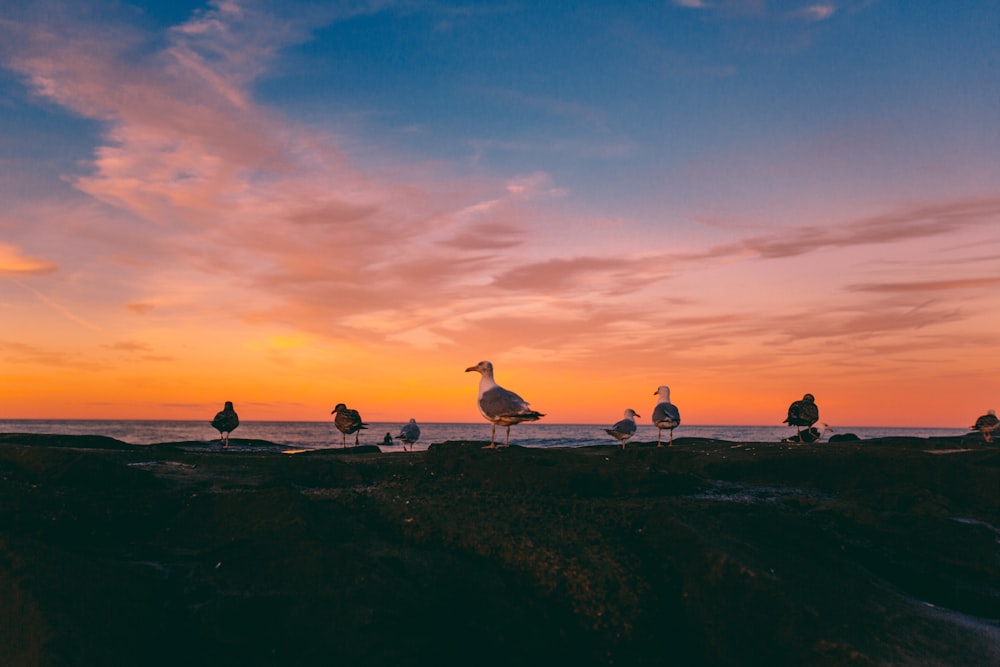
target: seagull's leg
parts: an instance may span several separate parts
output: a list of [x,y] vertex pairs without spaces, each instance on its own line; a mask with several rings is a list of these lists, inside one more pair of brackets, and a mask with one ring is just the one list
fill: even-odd
[[506,428],[506,432],[505,447],[509,447],[509,436],[510,426],[509,424]]
[[673,437],[672,439],[673,428],[671,428],[669,432],[670,434],[670,441],[668,446],[672,447],[673,445]]
[[658,436],[657,447],[661,447],[662,428],[658,427]]
[[495,423],[493,423],[491,427],[491,442],[489,446],[483,448],[495,448]]
[[356,431],[356,446],[359,445],[359,435]]

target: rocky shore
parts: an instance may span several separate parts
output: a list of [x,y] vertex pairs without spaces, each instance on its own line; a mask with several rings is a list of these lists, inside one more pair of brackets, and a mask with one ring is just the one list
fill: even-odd
[[757,665],[973,665],[1000,664],[1000,449],[970,438],[876,440],[799,446],[677,438],[674,448],[649,446],[483,450],[480,442],[435,444],[425,452],[383,454],[375,448],[282,453],[277,445],[233,439],[230,452],[201,442],[138,446],[106,438],[0,434],[0,656],[4,665]]

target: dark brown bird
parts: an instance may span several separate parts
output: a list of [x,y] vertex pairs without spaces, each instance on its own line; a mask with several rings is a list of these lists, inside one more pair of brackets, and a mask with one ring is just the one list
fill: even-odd
[[223,410],[217,413],[211,423],[212,426],[220,432],[220,439],[223,448],[228,448],[229,440],[229,434],[239,426],[239,419],[232,402],[226,400]]
[[812,427],[819,419],[818,407],[812,394],[806,393],[801,400],[795,401],[788,407],[788,414],[783,423],[788,423],[789,425],[797,427],[797,432],[801,441],[802,427]]
[[343,446],[346,447],[346,436],[349,434],[355,434],[355,445],[359,444],[358,431],[368,428],[368,424],[364,423],[358,411],[347,408],[345,404],[339,402],[331,413],[334,415],[334,424],[338,430],[342,432],[343,436]]
[[987,414],[979,417],[975,423],[970,429],[979,431],[983,436],[984,440],[988,443],[992,441],[992,433],[1000,428],[1000,420],[996,415],[995,410],[990,409]]

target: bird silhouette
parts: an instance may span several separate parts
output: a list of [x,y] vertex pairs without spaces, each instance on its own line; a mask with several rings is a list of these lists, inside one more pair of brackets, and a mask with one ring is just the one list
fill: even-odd
[[801,400],[794,401],[789,405],[787,417],[783,422],[797,427],[797,433],[801,439],[802,427],[812,427],[819,419],[819,412],[813,395],[807,392]]
[[982,434],[986,443],[992,442],[992,436],[993,432],[1000,428],[1000,420],[996,415],[995,410],[990,409],[987,414],[979,417],[970,429],[977,430]]
[[223,409],[217,413],[211,423],[212,426],[220,432],[220,439],[223,448],[228,448],[229,442],[229,435],[239,424],[239,419],[231,401],[226,401]]

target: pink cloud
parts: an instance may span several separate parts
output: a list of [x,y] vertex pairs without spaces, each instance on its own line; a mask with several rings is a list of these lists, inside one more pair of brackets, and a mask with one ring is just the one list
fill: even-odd
[[713,257],[754,256],[771,259],[792,257],[825,248],[847,248],[857,246],[894,243],[909,240],[952,235],[964,229],[996,225],[1000,217],[1000,198],[970,198],[961,200],[921,205],[843,223],[818,226],[807,225],[783,230],[770,234],[750,237],[737,242],[716,246],[703,253],[696,253],[687,259],[703,259]]
[[58,269],[56,264],[46,260],[25,255],[20,248],[0,242],[0,276],[9,275],[34,275],[52,273]]

